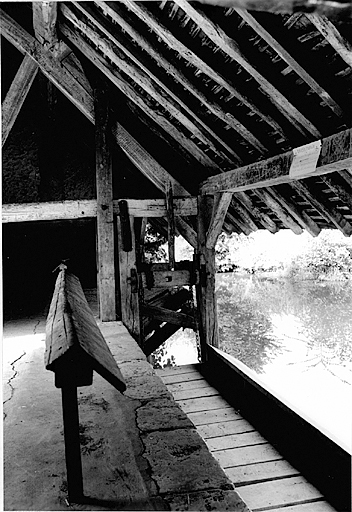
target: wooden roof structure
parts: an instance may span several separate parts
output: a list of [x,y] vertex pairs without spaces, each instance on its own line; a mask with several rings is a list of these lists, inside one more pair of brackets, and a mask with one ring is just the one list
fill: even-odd
[[[171,183],[174,196],[193,196],[199,193],[214,194],[224,207],[215,222],[222,224],[225,231],[248,234],[260,228],[274,232],[286,227],[299,234],[304,228],[315,237],[324,228],[338,228],[346,237],[352,234],[352,97],[352,55],[351,4],[340,2],[272,2],[269,7],[264,3],[226,0],[215,6],[187,0],[143,2],[121,0],[116,2],[35,2],[21,5],[27,14],[14,20],[6,3],[1,12],[1,34],[25,56],[3,103],[3,145],[39,69],[92,123],[95,119],[93,87],[87,78],[88,64],[95,67],[109,84],[112,135],[132,165],[147,177],[155,188],[155,198]],[[303,179],[292,178],[290,170],[298,148],[316,141],[319,147],[315,151],[318,161]],[[195,229],[193,220],[186,215],[175,219],[178,231],[192,239]]]

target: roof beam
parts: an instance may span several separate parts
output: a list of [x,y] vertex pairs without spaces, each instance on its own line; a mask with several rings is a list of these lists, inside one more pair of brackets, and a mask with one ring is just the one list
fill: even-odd
[[[333,23],[331,22],[323,16],[318,15],[314,13],[309,14],[305,12],[305,15],[324,37],[334,49],[343,60],[352,68],[352,45],[345,39],[342,36]],[[351,4],[349,4],[349,9],[351,8]]]
[[[141,38],[136,30],[131,27],[110,7],[99,4],[99,8],[103,9],[102,13],[93,10],[87,2],[83,7],[81,2],[71,2],[97,29],[103,33],[104,38],[97,36],[86,24],[82,25],[74,15],[74,24],[78,23],[94,44],[99,46],[106,56],[134,80],[138,79],[138,84],[175,117],[196,137],[221,157],[227,161],[231,155],[230,159],[238,163],[240,159],[234,151],[222,141],[220,137],[189,108],[163,81],[144,64],[146,52],[154,54],[155,50],[149,42],[144,39],[143,52],[136,56],[135,45],[131,44],[126,37],[121,41],[123,31],[112,34],[109,28],[110,23],[103,14],[111,16],[115,22],[120,21],[119,25],[125,30],[132,32],[134,41]],[[158,66],[166,67],[169,74],[172,67],[159,53]],[[72,21],[73,14],[66,7],[62,6],[62,12],[68,14],[66,18]],[[114,50],[113,46],[124,53],[128,59],[119,56]],[[165,92],[168,98],[160,92],[158,88]],[[178,69],[174,68],[174,74],[178,74]],[[222,153],[224,148],[227,154]],[[130,58],[132,64],[128,62]]]
[[341,16],[342,17],[350,17],[350,3],[339,0],[333,2],[329,0],[322,0],[318,2],[315,0],[302,0],[298,2],[295,0],[270,0],[269,2],[265,0],[196,0],[200,3],[226,7],[227,8],[234,8],[247,9],[255,11],[265,11],[273,13],[304,13],[313,11],[321,15],[331,15],[335,17]]
[[303,231],[301,227],[281,205],[267,190],[261,189],[256,189],[255,193],[263,203],[267,205],[275,214],[285,227],[290,229],[296,234],[301,234]]
[[[213,194],[224,190],[236,192],[277,185],[284,183],[291,183],[298,179],[290,177],[290,170],[294,155],[297,150],[292,150],[280,155],[214,176],[209,178],[201,184],[201,194]],[[348,129],[321,140],[321,149],[316,168],[308,171],[306,175],[300,175],[299,179],[315,175],[319,175],[347,169],[352,169],[352,129]]]
[[[110,16],[116,24],[118,24],[140,48],[143,52],[147,52],[150,57],[155,61],[158,66],[163,68],[165,72],[196,98],[200,102],[202,106],[209,110],[213,114],[228,124],[228,118],[221,106],[214,102],[210,102],[205,95],[201,93],[181,71],[170,63],[154,46],[149,43],[148,39],[144,37],[124,18],[115,10],[105,2],[99,2],[98,6],[104,14]],[[211,132],[212,137],[220,143],[231,159],[241,161],[239,156],[215,133]]]
[[310,218],[308,214],[302,209],[301,209],[288,198],[287,195],[283,196],[282,192],[273,187],[269,187],[268,190],[273,197],[280,203],[282,207],[286,209],[295,220],[314,237],[318,236],[321,230],[314,220]]
[[26,54],[19,68],[2,104],[2,146],[6,141],[8,136],[15,122],[33,82],[38,70],[37,64],[34,61],[29,55]]
[[258,227],[251,215],[243,205],[239,202],[235,196],[234,197],[230,204],[230,212],[235,211],[240,217],[242,221],[246,223],[246,224],[253,232],[258,230]]
[[253,217],[263,225],[263,227],[272,233],[275,233],[279,231],[279,229],[275,223],[268,215],[263,212],[257,207],[249,196],[244,192],[238,192],[233,195],[237,200],[241,202],[244,207],[250,212]]
[[57,16],[57,10],[58,2],[54,1],[47,1],[32,1],[33,25],[36,38],[46,50],[50,49],[56,57],[60,55],[63,59],[63,55],[68,53],[71,51],[63,41],[59,41],[56,28]]
[[333,191],[335,195],[341,199],[349,208],[352,212],[352,189],[348,192],[345,187],[329,176],[322,176],[321,178],[324,183],[329,187],[329,189]]
[[197,11],[190,3],[185,0],[174,0],[192,21],[197,24],[207,37],[225,53],[247,71],[247,72],[258,84],[262,91],[276,107],[291,123],[296,129],[305,135],[308,133],[316,137],[320,137],[320,132],[299,110],[290,103],[282,93],[278,90],[260,73],[255,69],[241,52],[234,40],[229,37],[222,29],[222,28],[214,23],[206,16]]
[[[131,0],[119,0],[123,4],[134,14],[145,23],[149,30],[152,29],[155,33],[171,50],[176,51],[188,62],[213,80],[231,94],[229,99],[235,98],[254,113],[267,124],[270,126],[286,140],[286,136],[281,127],[273,118],[266,113],[261,112],[251,101],[234,88],[232,84],[230,83],[208,65],[191,50],[182,43],[152,15],[141,4]],[[229,121],[234,120],[238,123],[231,115]]]
[[[193,156],[201,165],[213,172],[220,169],[217,164],[198,147],[190,138],[190,134],[186,135],[180,131],[159,111],[150,106],[144,99],[121,75],[114,66],[110,65],[108,61],[94,48],[90,46],[78,31],[74,31],[65,23],[60,23],[60,30],[68,39],[71,43],[75,46],[101,71],[113,84],[145,113],[149,116],[149,118],[159,126],[177,142],[188,154]],[[138,75],[134,75],[134,79],[138,84]]]
[[343,116],[343,110],[335,101],[326,90],[323,89],[314,79],[285,49],[249,12],[245,10],[235,8],[237,13],[259,36],[271,46],[275,51],[289,66],[299,77],[307,83],[311,90],[318,94],[325,104],[333,111],[336,116],[341,117]]
[[350,236],[352,233],[352,226],[327,199],[315,189],[313,193],[307,185],[301,182],[297,181],[298,182],[292,182],[291,185],[299,194],[311,203],[316,210],[330,223],[331,223],[336,227],[346,236]]
[[[97,203],[95,199],[90,200],[75,200],[33,203],[11,203],[2,205],[2,223],[42,221],[59,220],[69,220],[87,218],[93,218],[97,216]],[[146,218],[167,218],[167,213],[165,199],[125,199],[128,205],[128,211],[133,217]],[[173,199],[173,205],[175,216],[197,216],[197,197],[190,197],[176,198]],[[113,200],[113,211],[115,215],[120,215],[119,201],[123,199]]]
[[221,232],[228,208],[232,198],[232,193],[224,192],[225,193],[215,195],[214,200],[212,216],[206,235],[206,246],[209,250],[215,246],[217,239]]
[[[92,91],[88,87],[88,83],[84,76],[78,80],[62,65],[47,52],[45,52],[40,44],[8,15],[0,9],[0,25],[2,35],[22,53],[30,55],[36,62],[42,71],[58,88],[90,121],[94,124],[94,107]],[[117,142],[136,167],[142,172],[160,189],[165,192],[166,183],[173,182],[174,194],[182,196],[190,194],[150,155],[137,142],[117,121],[113,127],[112,132]],[[184,237],[188,232],[191,236],[187,240],[192,246],[197,236],[191,225],[185,230],[186,221],[183,221],[180,231]],[[76,67],[76,75],[79,75],[79,69]],[[178,229],[178,216],[175,223]]]

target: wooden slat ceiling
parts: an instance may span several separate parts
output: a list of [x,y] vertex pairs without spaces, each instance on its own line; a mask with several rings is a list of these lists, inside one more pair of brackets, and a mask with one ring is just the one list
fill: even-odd
[[[211,176],[283,153],[291,149],[334,134],[352,127],[352,31],[351,18],[333,19],[306,13],[271,13],[210,6],[184,0],[143,2],[121,0],[117,2],[58,2],[57,35],[73,50],[60,63],[70,73],[81,79],[86,60],[95,65],[111,84],[111,97],[115,119],[129,134],[191,194],[196,194],[200,183]],[[286,227],[299,234],[305,228],[315,237],[322,228],[337,228],[348,237],[352,232],[352,169],[348,169],[323,176],[302,180],[294,185],[288,184],[234,193],[224,225],[225,231],[249,234],[259,228],[273,232]]]

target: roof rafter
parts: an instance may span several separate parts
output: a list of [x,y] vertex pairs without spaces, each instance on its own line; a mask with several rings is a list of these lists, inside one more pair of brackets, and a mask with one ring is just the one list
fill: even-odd
[[4,145],[11,130],[15,122],[30,89],[38,70],[37,64],[34,61],[29,55],[25,55],[23,60],[13,80],[5,98],[2,104],[2,145]]
[[95,65],[113,84],[154,121],[157,125],[162,127],[166,133],[170,135],[179,145],[205,167],[209,169],[213,172],[220,171],[218,165],[208,156],[187,136],[179,130],[163,115],[155,109],[150,106],[126,80],[124,80],[119,71],[112,65],[94,48],[89,45],[80,33],[72,30],[66,23],[60,23],[60,29],[70,43],[77,47],[86,57],[92,61]]
[[[142,21],[146,24],[148,28],[153,30],[160,39],[172,50],[177,52],[187,61],[230,93],[230,95],[238,100],[270,126],[285,139],[287,139],[281,127],[271,116],[266,113],[265,114],[251,101],[243,95],[230,83],[214,70],[192,51],[181,42],[167,29],[159,23],[157,19],[148,12],[145,7],[132,0],[120,0],[120,3],[126,5],[126,7]],[[229,123],[235,121],[238,122],[231,114],[226,114],[229,118],[228,124],[232,127]]]
[[249,195],[244,192],[238,192],[233,195],[251,214],[256,220],[262,224],[264,228],[265,228],[272,233],[276,233],[279,229],[275,223],[268,215],[263,212],[257,207],[249,196]]
[[[206,194],[212,194],[216,192],[228,190],[231,191],[241,191],[282,184],[283,183],[290,183],[295,181],[290,175],[290,170],[295,150],[291,150],[280,155],[230,171],[209,178],[201,184],[201,193]],[[347,169],[352,169],[352,129],[348,129],[321,140],[321,149],[316,168],[310,173],[306,175],[302,175],[299,179],[313,175],[319,175]]]
[[314,13],[305,13],[305,15],[310,21],[319,31],[345,62],[352,68],[352,47],[350,43],[345,39],[341,35],[333,23],[323,16],[320,16]]
[[295,220],[314,237],[318,236],[321,230],[314,220],[310,218],[308,214],[303,210],[305,209],[300,209],[297,205],[293,203],[289,197],[283,195],[283,193],[276,188],[272,187],[268,187],[267,189],[277,202],[281,204],[282,207],[286,209]]
[[327,198],[323,197],[323,194],[318,192],[317,190],[312,191],[307,184],[297,181],[290,184],[299,194],[310,202],[313,206],[328,222],[333,224],[336,227],[346,236],[350,236],[352,233],[352,226],[340,213],[336,208],[334,208]]
[[268,190],[262,189],[258,189],[254,191],[261,201],[269,207],[275,214],[285,227],[290,229],[296,234],[300,234],[303,232],[302,228],[284,207],[282,207],[279,201],[270,194]]
[[248,11],[240,9],[235,9],[237,13],[261,38],[268,43],[283,60],[294,70],[297,75],[305,81],[314,92],[320,96],[324,103],[333,111],[336,116],[341,117],[343,116],[343,110],[331,96],[327,91],[323,89],[309,73],[296,61],[274,37],[259,23],[257,21]]
[[[197,114],[188,107],[179,96],[173,93],[156,74],[151,72],[143,62],[143,55],[141,54],[137,57],[132,50],[132,46],[125,37],[123,44],[108,28],[108,23],[105,17],[101,13],[100,17],[87,3],[83,7],[81,2],[72,2],[73,5],[91,22],[103,33],[107,40],[99,39],[99,45],[106,55],[124,71],[134,79],[136,74],[140,68],[141,78],[139,84],[160,103],[162,102],[163,107],[168,107],[168,102],[172,103],[168,109],[175,118],[175,108],[181,108],[181,112],[176,112],[176,117],[181,117],[183,111],[189,116],[183,123],[197,138],[206,144],[215,152],[223,157],[239,163],[240,157],[225,143],[221,139],[210,127],[199,118]],[[132,32],[132,36],[134,40],[141,39],[137,31],[130,27],[127,22],[117,15],[115,11],[108,6],[103,6],[99,4],[102,12],[108,14],[126,31]],[[127,63],[125,59],[118,59],[115,53],[112,45],[115,45],[120,51],[121,49],[138,68],[135,69]],[[156,53],[153,47],[144,38],[143,43],[139,43],[145,51],[154,55]],[[160,53],[157,59],[158,66],[162,65],[167,68],[168,74],[171,66]],[[153,84],[153,82],[170,97],[161,96]],[[180,74],[175,67],[173,76]],[[63,13],[68,12],[66,8],[62,8]],[[96,43],[94,35],[92,41]],[[227,154],[222,154],[224,149]],[[212,142],[215,141],[218,147]],[[119,32],[119,37],[122,37]]]
[[257,81],[261,90],[284,116],[294,125],[296,129],[305,135],[308,133],[316,137],[320,136],[319,130],[295,107],[287,100],[283,94],[279,91],[262,75],[257,71],[240,51],[235,41],[228,36],[219,26],[214,23],[206,16],[198,11],[185,0],[174,0],[191,20],[197,24],[200,28],[213,43],[220,47],[220,49],[246,70],[253,79]]
[[[157,65],[163,68],[165,72],[169,75],[185,89],[189,92],[209,111],[227,124],[228,124],[228,119],[227,115],[219,104],[209,101],[187,78],[181,71],[170,63],[154,46],[150,44],[148,40],[144,37],[125,19],[121,16],[105,2],[99,2],[98,6],[104,14],[110,16],[114,22],[120,26],[122,30],[128,34],[134,42],[138,44],[141,50],[146,51],[151,58],[155,61]],[[220,143],[231,158],[235,158],[238,162],[241,160],[234,150],[225,143],[217,134],[213,133],[212,136]]]
[[[63,66],[50,56],[50,52],[45,52],[37,41],[0,8],[0,25],[2,35],[20,51],[31,56],[43,72],[58,88],[90,121],[94,124],[94,107],[92,90],[86,90],[89,85],[84,76],[79,81]],[[165,191],[165,179],[168,183],[173,181],[175,195],[190,195],[162,166],[138,144],[138,143],[117,121],[112,131],[117,142],[133,163],[139,163],[138,169],[143,172],[160,189]],[[196,246],[197,235],[188,223],[180,217],[176,217],[176,225],[179,229],[178,220],[180,218],[180,232],[192,246]],[[137,155],[132,149],[137,147],[139,151]],[[150,164],[149,168],[145,165],[148,160]],[[75,72],[79,74],[78,67]],[[190,235],[188,240],[186,235]]]

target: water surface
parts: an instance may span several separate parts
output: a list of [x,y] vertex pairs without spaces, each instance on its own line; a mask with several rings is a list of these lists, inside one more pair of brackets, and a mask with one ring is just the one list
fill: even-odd
[[[242,275],[234,274],[218,274],[216,278],[220,348],[254,371],[260,382],[346,449],[351,450],[351,435],[352,413],[351,409],[352,367],[352,283],[348,281],[338,282],[298,281]],[[197,350],[194,333],[188,329],[177,333],[165,343],[158,355],[159,364],[187,364],[197,362]]]

